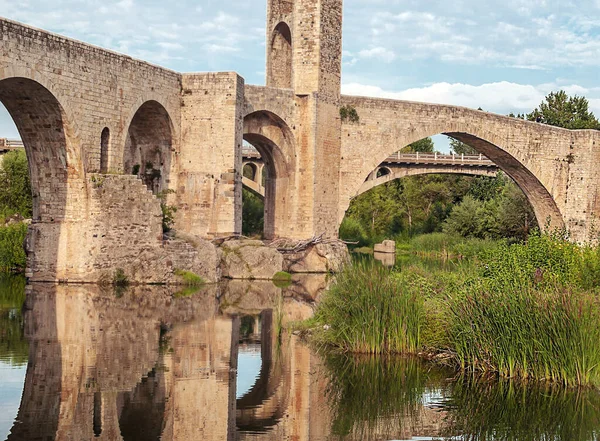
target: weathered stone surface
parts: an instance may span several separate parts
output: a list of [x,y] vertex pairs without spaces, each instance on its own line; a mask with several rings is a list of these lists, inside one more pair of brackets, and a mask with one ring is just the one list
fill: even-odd
[[283,256],[276,249],[265,246],[263,242],[250,240],[230,240],[223,243],[221,246],[222,257],[221,262],[222,275],[226,278],[237,279],[248,279],[271,280],[276,273],[282,271],[283,267]]
[[[267,87],[249,86],[236,73],[181,74],[119,54],[0,18],[0,101],[7,108],[23,138],[32,171],[33,218],[28,237],[28,277],[33,281],[92,282],[122,266],[138,281],[164,281],[176,260],[162,241],[159,201],[131,173],[151,177],[153,193],[168,190],[167,204],[177,207],[175,230],[211,239],[241,234],[242,139],[254,145],[261,154],[268,171],[264,189],[266,203],[265,238],[285,238],[303,240],[320,235],[334,239],[352,198],[364,190],[365,181],[391,154],[420,139],[442,133],[475,147],[520,185],[532,205],[540,225],[568,228],[574,241],[589,240],[600,212],[600,132],[591,130],[572,131],[460,107],[340,95],[342,0],[267,0]],[[317,249],[299,258],[292,271],[336,271],[342,258],[337,250]],[[239,277],[270,277],[278,258],[267,251],[261,251],[268,260],[252,271],[236,270]],[[174,247],[190,259],[187,265],[212,277],[212,250],[205,267],[196,261],[191,250]],[[359,118],[353,121],[341,117],[340,107],[353,108]],[[141,263],[141,258],[154,259],[153,264]]]
[[305,250],[297,253],[288,253],[284,254],[284,266],[286,272],[293,273],[328,273],[339,272],[349,260],[349,254],[347,246],[342,242],[328,242],[314,245],[309,247]]
[[374,247],[374,252],[377,253],[384,253],[395,254],[396,252],[396,245],[395,241],[387,240],[385,241],[384,241],[380,244],[376,244]]

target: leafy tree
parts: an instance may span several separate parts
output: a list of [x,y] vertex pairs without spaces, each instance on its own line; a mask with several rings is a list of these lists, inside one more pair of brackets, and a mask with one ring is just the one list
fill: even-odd
[[435,150],[435,145],[431,137],[427,137],[409,145],[400,150],[403,153],[414,153],[418,152],[425,153],[433,153]]
[[243,187],[243,204],[242,208],[243,212],[243,216],[242,231],[245,236],[261,236],[264,228],[264,203],[260,198],[250,191]]
[[465,155],[479,155],[479,152],[474,148],[460,141],[450,137],[450,145],[451,151],[458,155],[464,154]]
[[576,96],[568,96],[564,90],[550,93],[540,105],[532,112],[526,116],[526,119],[533,121],[538,121],[546,124],[569,129],[595,129],[600,130],[600,122],[589,109],[589,101],[584,97]]
[[19,214],[25,218],[32,218],[32,197],[27,158],[24,150],[16,150],[8,153],[4,156],[0,169],[0,215],[5,218],[14,214]]

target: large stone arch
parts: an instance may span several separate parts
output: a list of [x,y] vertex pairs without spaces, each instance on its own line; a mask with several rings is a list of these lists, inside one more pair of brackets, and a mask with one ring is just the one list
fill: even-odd
[[[420,123],[412,122],[409,127],[401,126],[396,129],[392,127],[381,128],[380,137],[364,147],[367,152],[358,172],[349,173],[343,168],[341,189],[345,192],[341,200],[339,222],[342,221],[351,199],[358,194],[367,176],[391,155],[406,146],[427,137],[433,136],[441,133],[468,144],[490,159],[516,183],[525,194],[533,208],[539,224],[553,228],[565,228],[564,218],[553,196],[538,177],[541,173],[541,166],[522,148],[513,141],[510,136],[503,135],[494,130],[494,125],[498,126],[498,120],[486,124],[486,113],[462,109],[457,109],[471,115],[459,117],[455,114],[449,116],[442,113],[436,118],[424,120]],[[512,124],[529,124],[515,119],[511,119]],[[342,156],[348,156],[347,150]]]
[[244,119],[244,140],[253,145],[261,155],[267,170],[267,178],[265,184],[265,202],[264,235],[266,239],[272,239],[278,237],[286,237],[289,226],[289,216],[288,212],[295,173],[295,142],[292,132],[283,119],[269,111],[262,110],[250,113]]
[[155,194],[169,188],[172,163],[172,151],[174,147],[174,128],[172,120],[168,112],[162,104],[154,100],[150,100],[143,103],[134,114],[129,125],[123,152],[123,163],[124,173],[138,174]]
[[80,141],[73,120],[68,112],[68,106],[59,100],[59,95],[53,92],[51,84],[20,76],[0,79],[0,100],[11,116],[20,134],[27,155],[33,202],[33,220],[28,232],[27,249],[27,275],[34,280],[56,280],[57,274],[64,269],[69,257],[66,249],[70,234],[67,224],[82,220],[81,206],[85,204],[87,194],[84,188],[85,170],[83,166]]

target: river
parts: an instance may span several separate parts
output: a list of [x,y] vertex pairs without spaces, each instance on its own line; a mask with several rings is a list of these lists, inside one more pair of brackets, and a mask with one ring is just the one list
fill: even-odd
[[198,290],[174,292],[164,287],[141,287],[118,291],[92,286],[39,285],[26,287],[19,277],[1,277],[0,282],[0,439],[17,440],[316,440],[594,440],[600,438],[600,394],[595,390],[573,390],[557,387],[461,377],[454,372],[416,359],[359,357],[315,351],[287,329],[290,323],[308,318],[325,285],[324,277],[306,278],[299,284],[279,288],[269,282],[231,282]]

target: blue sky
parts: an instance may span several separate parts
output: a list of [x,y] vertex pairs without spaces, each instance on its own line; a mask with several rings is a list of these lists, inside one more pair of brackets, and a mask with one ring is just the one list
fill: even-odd
[[[596,114],[600,116],[600,0],[557,1],[549,0],[456,0],[452,2],[435,0],[345,0],[344,5],[344,47],[342,89],[344,93],[460,105],[501,113],[532,111],[548,92],[562,88],[570,93],[586,96]],[[250,84],[264,84],[266,0],[202,0],[198,1],[118,0],[0,0],[0,15],[134,56],[181,72],[206,71],[238,71]],[[5,113],[0,112],[0,136],[18,136]]]

